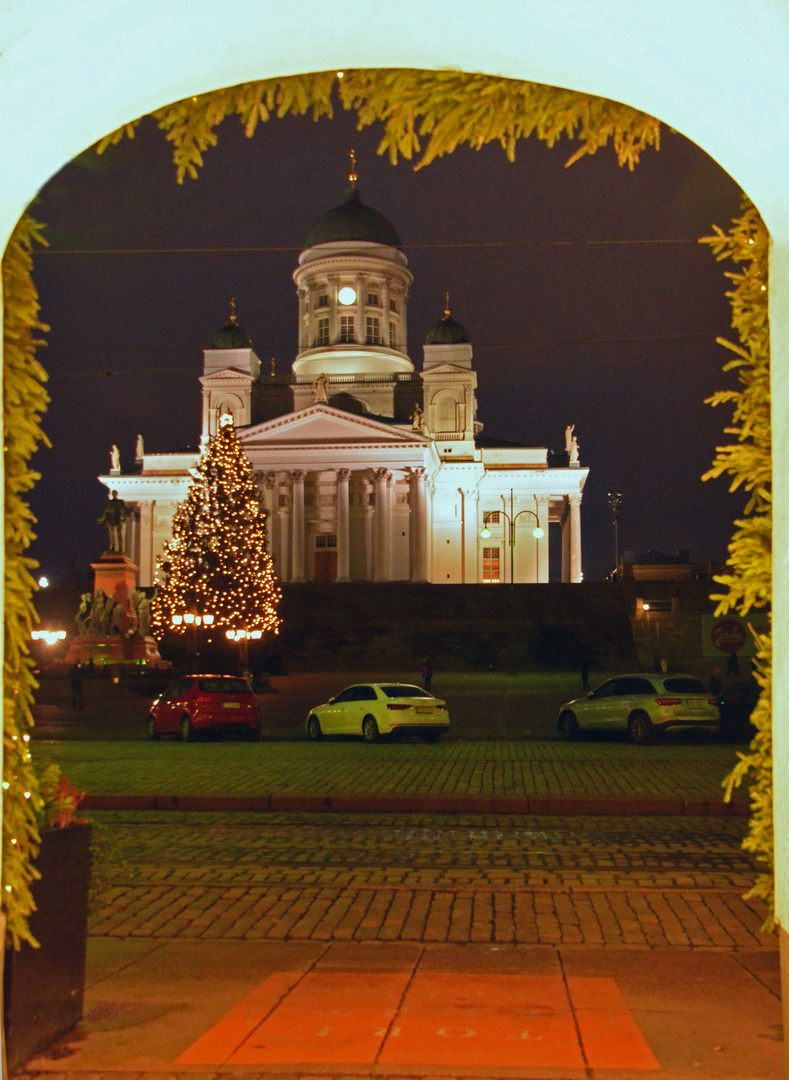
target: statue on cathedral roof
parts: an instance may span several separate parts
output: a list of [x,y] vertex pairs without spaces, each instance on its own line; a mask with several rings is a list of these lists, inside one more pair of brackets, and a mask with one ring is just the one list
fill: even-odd
[[314,379],[312,384],[313,396],[313,404],[322,403],[328,403],[327,390],[329,382],[328,376],[322,372]]

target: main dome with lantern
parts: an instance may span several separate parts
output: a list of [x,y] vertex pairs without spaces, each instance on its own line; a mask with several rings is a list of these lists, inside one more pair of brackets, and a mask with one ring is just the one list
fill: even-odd
[[407,298],[412,279],[397,231],[384,216],[361,202],[353,158],[345,202],[321,215],[308,229],[294,276],[299,302],[299,352],[293,364],[294,376],[370,376],[414,372],[414,367],[407,355]]
[[[229,321],[213,335],[203,353],[201,450],[231,421],[257,480],[266,514],[268,550],[280,582],[407,582],[449,584],[581,581],[581,496],[588,470],[580,465],[573,425],[565,427],[563,452],[484,437],[477,415],[477,381],[470,333],[451,313],[447,294],[442,318],[424,332],[419,370],[408,353],[408,299],[413,279],[398,231],[384,215],[361,201],[353,153],[345,200],[320,215],[307,229],[293,276],[298,302],[298,347],[288,372],[262,365],[231,301]],[[157,563],[170,536],[176,507],[184,500],[201,452],[144,453],[140,436],[135,465],[99,478],[129,506],[126,555],[139,571],[139,586],[150,587],[157,581]],[[561,565],[551,574],[549,530],[561,532]],[[244,326],[254,326],[255,311],[243,311]]]

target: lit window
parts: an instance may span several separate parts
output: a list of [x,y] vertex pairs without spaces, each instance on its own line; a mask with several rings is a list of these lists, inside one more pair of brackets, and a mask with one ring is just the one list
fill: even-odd
[[380,326],[378,317],[366,317],[366,340],[367,344],[372,344],[376,345],[380,343]]
[[397,328],[395,322],[389,321],[389,348],[396,349],[398,345],[397,336]]
[[500,511],[495,511],[491,512],[483,512],[483,522],[486,524],[498,524],[500,521]]
[[370,292],[367,296],[367,304],[373,306],[380,306],[379,294],[374,292]]
[[354,316],[340,316],[340,343],[351,343],[355,341],[354,324]]
[[328,294],[320,294],[317,299],[317,307],[320,308],[324,307],[328,307],[329,303],[329,299]]
[[321,318],[318,320],[317,333],[317,340],[316,342],[318,346],[325,346],[329,344],[329,318]]
[[321,534],[316,536],[316,549],[336,549],[337,545],[337,541],[336,534]]
[[483,583],[500,583],[500,547],[491,548],[485,547],[483,550]]

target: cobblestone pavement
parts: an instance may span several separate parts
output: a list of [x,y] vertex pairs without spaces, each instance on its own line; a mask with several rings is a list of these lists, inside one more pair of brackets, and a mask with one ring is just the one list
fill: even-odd
[[722,799],[721,781],[737,761],[735,747],[723,745],[657,745],[646,747],[607,741],[572,744],[510,740],[457,742],[427,746],[420,743],[384,743],[370,746],[354,739],[317,743],[248,743],[232,741],[188,744],[167,740],[159,743],[41,742],[37,745],[38,760],[55,759],[72,782],[90,794],[251,796],[283,794],[330,795],[334,794],[507,796],[511,795],[664,798],[695,800]]
[[322,815],[95,812],[91,817],[102,826],[98,859],[103,885],[89,921],[91,935],[118,937],[517,943],[748,948],[775,948],[775,939],[758,931],[766,914],[763,903],[741,899],[755,878],[754,864],[739,847],[747,823],[738,819],[663,817],[616,818],[342,814]]

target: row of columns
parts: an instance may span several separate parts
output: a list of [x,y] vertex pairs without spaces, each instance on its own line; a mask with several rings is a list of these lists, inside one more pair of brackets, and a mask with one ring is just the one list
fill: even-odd
[[[375,581],[391,581],[392,552],[391,547],[393,473],[384,466],[373,471],[374,505],[371,509],[372,529],[368,529],[368,543],[372,541],[372,565],[368,565],[368,577]],[[409,469],[409,578],[413,581],[427,581],[427,527],[426,470],[423,466]],[[306,545],[305,482],[307,474],[303,469],[293,469],[286,474],[290,481],[289,534],[290,570],[287,581],[306,582]],[[350,581],[350,496],[351,468],[335,469],[336,485],[336,509],[334,521],[337,548],[337,582]],[[277,509],[276,495],[280,482],[276,472],[265,475],[265,499],[269,517],[270,539]],[[286,566],[279,566],[280,576],[286,579]]]

